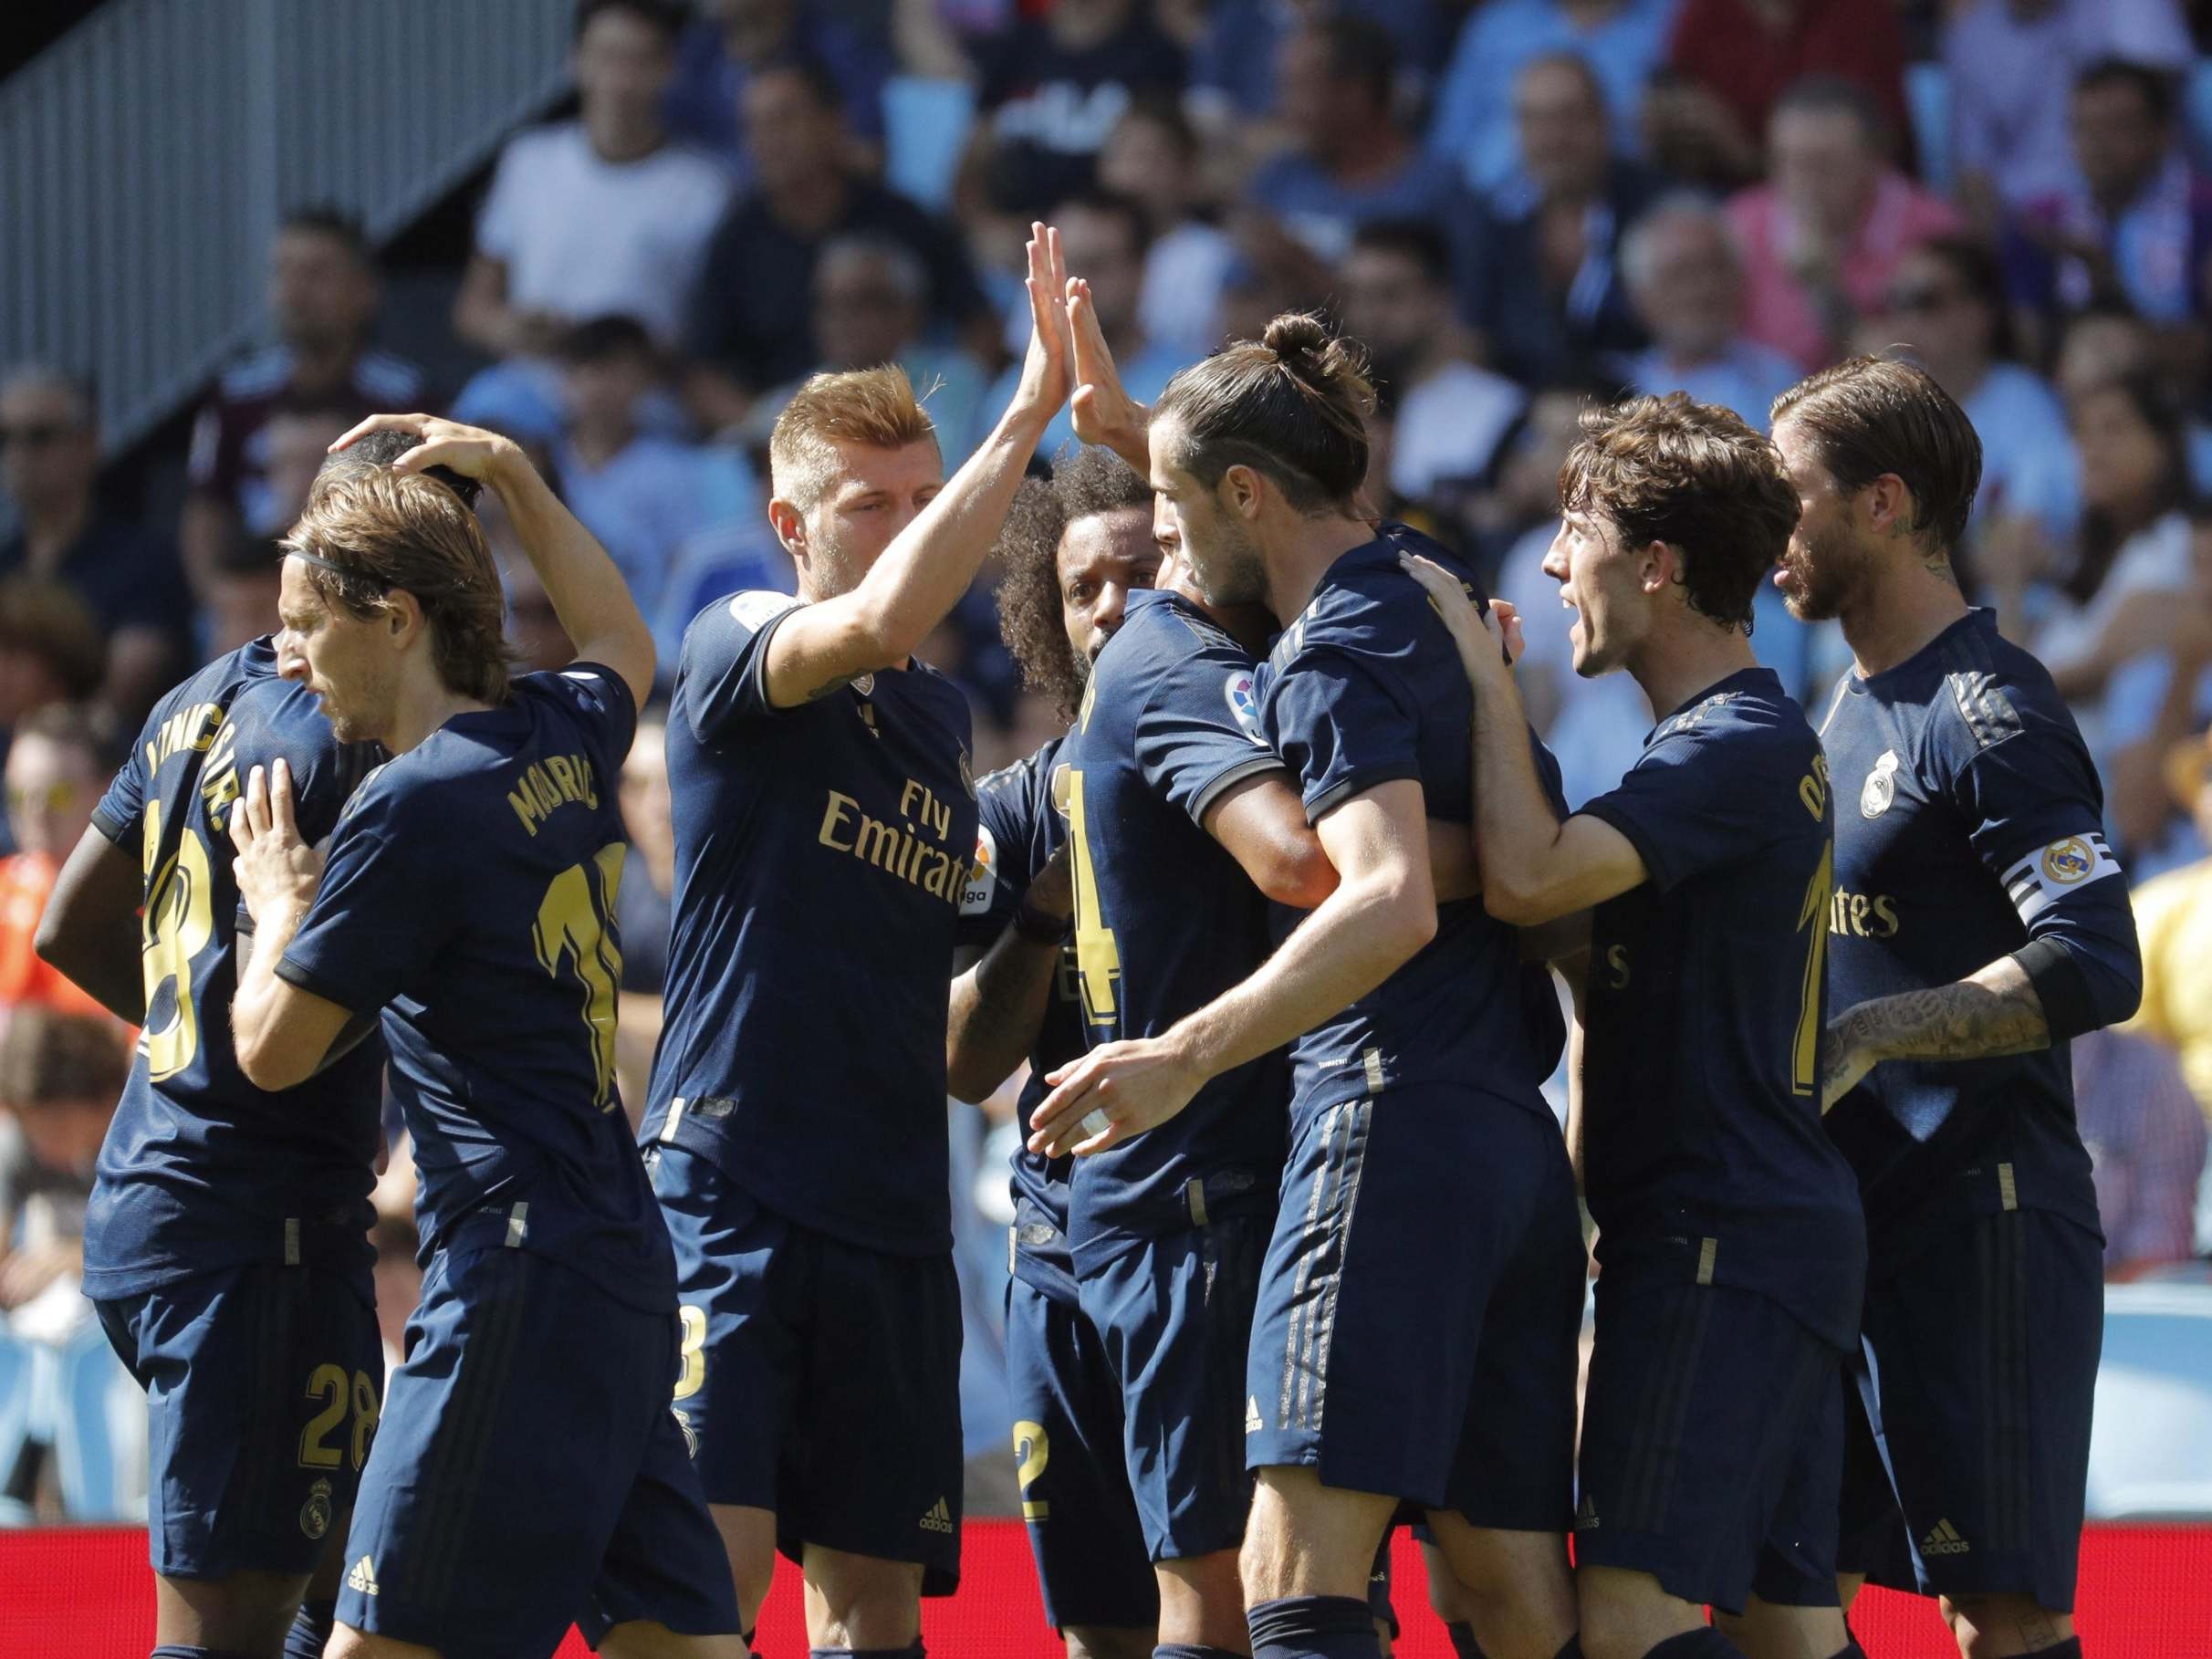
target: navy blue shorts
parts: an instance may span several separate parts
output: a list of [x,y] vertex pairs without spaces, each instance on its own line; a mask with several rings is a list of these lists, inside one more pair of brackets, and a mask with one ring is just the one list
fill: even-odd
[[1123,1450],[1122,1393],[1099,1337],[1075,1303],[1043,1291],[1016,1272],[1007,1289],[1005,1349],[1023,1513],[1049,1622],[1057,1629],[1100,1627],[1153,1628],[1158,1620],[1158,1588],[1130,1488]]
[[216,1581],[245,1570],[306,1576],[321,1561],[331,1531],[351,1508],[380,1416],[384,1364],[378,1328],[365,1283],[306,1267],[255,1265],[193,1275],[140,1294],[95,1303],[109,1342],[148,1395],[150,1551],[153,1571],[165,1577]]
[[650,1619],[684,1634],[736,1633],[740,1626],[727,1560],[668,1399],[680,1344],[676,1320],[629,1307],[558,1262],[524,1249],[494,1247],[433,1256],[406,1334],[407,1359],[391,1378],[387,1412],[366,1470],[348,1542],[337,1619],[355,1628],[438,1649],[447,1659],[503,1659],[516,1653],[551,1653],[572,1619],[595,1643],[612,1625]]
[[1324,1485],[1396,1497],[1433,1509],[1455,1510],[1477,1528],[1565,1532],[1571,1513],[1578,1342],[1587,1268],[1571,1174],[1558,1127],[1549,1118],[1470,1089],[1402,1087],[1304,1115],[1295,1132],[1258,1296],[1247,1371],[1247,1466],[1311,1466]]
[[1595,1337],[1581,1432],[1575,1534],[1577,1562],[1653,1573],[1671,1595],[1740,1612],[1750,1591],[1782,1605],[1834,1606],[1837,1517],[1842,1454],[1844,1355],[1769,1298],[1734,1287],[1605,1273],[1597,1281]]
[[2103,1313],[2101,1242],[2092,1232],[2052,1213],[2020,1209],[1961,1215],[1895,1275],[1869,1288],[1843,1482],[1842,1568],[1886,1586],[1931,1595],[2027,1594],[2050,1612],[2072,1611]]
[[964,1463],[959,1399],[961,1323],[958,1285],[951,1256],[900,1257],[851,1245],[798,1226],[766,1208],[708,1160],[677,1145],[650,1149],[651,1175],[675,1247],[685,1357],[674,1400],[679,1415],[696,1436],[698,1465],[709,1503],[763,1508],[775,1514],[779,1549],[801,1562],[806,1543],[873,1558],[922,1564],[924,1595],[950,1595],[957,1586]]
[[1192,1559],[1239,1547],[1250,1507],[1251,1479],[1246,1466],[1247,1403],[1244,1394],[1252,1320],[1274,1216],[1264,1209],[1212,1220],[1204,1226],[1080,1250],[1079,1289],[1084,1314],[1101,1338],[1122,1392],[1127,1469],[1149,1556],[1153,1561]]

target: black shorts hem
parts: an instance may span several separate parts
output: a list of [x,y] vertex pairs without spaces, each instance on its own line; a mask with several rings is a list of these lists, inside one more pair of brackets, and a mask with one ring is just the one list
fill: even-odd
[[786,1559],[803,1568],[805,1548],[810,1543],[844,1553],[921,1567],[923,1574],[920,1595],[924,1598],[950,1597],[957,1591],[960,1581],[958,1533],[945,1550],[923,1550],[871,1540],[862,1542],[826,1536],[805,1537],[778,1530],[777,1550]]
[[1665,1535],[1607,1529],[1574,1532],[1576,1567],[1595,1566],[1650,1573],[1670,1596],[1731,1613],[1740,1613],[1752,1588],[1748,1582],[1722,1582],[1724,1575],[1683,1562],[1680,1543]]

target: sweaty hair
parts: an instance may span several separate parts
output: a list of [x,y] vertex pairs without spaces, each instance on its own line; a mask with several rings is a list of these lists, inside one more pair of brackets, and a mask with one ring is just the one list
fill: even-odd
[[[332,475],[359,468],[388,467],[402,454],[418,446],[422,440],[412,433],[392,429],[380,429],[365,435],[325,458],[318,475],[318,483]],[[443,466],[433,466],[421,475],[441,482],[459,497],[464,506],[474,508],[480,491],[480,483]]]
[[1698,403],[1679,391],[1583,411],[1580,436],[1559,475],[1563,509],[1600,515],[1617,525],[1629,549],[1662,541],[1683,554],[1682,585],[1691,608],[1716,621],[1749,630],[1754,596],[1784,553],[1799,516],[1799,500],[1772,443],[1723,407]]
[[98,1016],[66,1013],[28,1002],[12,1011],[0,1049],[0,1101],[18,1110],[52,1103],[93,1101],[110,1103],[119,1097],[130,1072],[130,1055],[112,1021]]
[[1176,464],[1209,490],[1216,487],[1230,465],[1244,464],[1270,478],[1294,509],[1310,516],[1348,506],[1362,485],[1370,462],[1366,422],[1377,404],[1358,345],[1331,334],[1320,317],[1309,313],[1284,313],[1268,323],[1259,341],[1241,340],[1175,374],[1154,406],[1153,418],[1173,417],[1182,428]]
[[391,592],[399,589],[415,596],[429,631],[434,664],[448,690],[495,705],[506,698],[512,657],[503,634],[504,598],[496,564],[477,518],[450,488],[427,477],[396,473],[386,466],[356,464],[318,474],[302,517],[279,545],[285,552],[307,555],[306,575],[326,604],[364,621],[389,610]]
[[839,444],[894,451],[935,437],[934,425],[919,405],[905,370],[892,365],[860,370],[816,374],[805,381],[777,419],[769,441],[772,491],[777,497],[789,501],[802,512],[810,510],[825,496],[842,463]]
[[998,542],[996,555],[1004,573],[996,595],[1002,636],[1028,689],[1050,700],[1062,719],[1073,720],[1089,668],[1067,639],[1057,554],[1067,527],[1087,517],[1135,507],[1150,513],[1153,496],[1147,481],[1108,450],[1087,446],[1055,469],[1049,481],[1029,476],[1019,486]]
[[1912,529],[1947,555],[1960,542],[1972,509],[1983,464],[1981,443],[1969,419],[1953,398],[1924,370],[1905,360],[1861,355],[1818,371],[1777,397],[1770,412],[1773,427],[1790,420],[1810,437],[1820,460],[1846,496],[1888,474],[1900,478],[1913,498]]

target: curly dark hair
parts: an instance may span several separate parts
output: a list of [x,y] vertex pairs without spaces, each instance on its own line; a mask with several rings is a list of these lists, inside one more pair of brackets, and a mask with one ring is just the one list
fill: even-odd
[[1799,500],[1773,444],[1727,409],[1699,403],[1678,391],[1661,397],[1644,396],[1582,412],[1580,438],[1560,470],[1560,492],[1562,509],[1600,515],[1616,524],[1631,548],[1660,541],[1683,550],[1682,583],[1690,607],[1714,621],[1750,631],[1754,596],[1786,550],[1800,513]]
[[1028,689],[1049,699],[1062,718],[1073,721],[1089,667],[1069,643],[1063,615],[1058,560],[1059,544],[1068,527],[1088,517],[1133,507],[1151,508],[1152,494],[1147,481],[1108,450],[1086,446],[1057,465],[1049,481],[1033,476],[1023,480],[1007,515],[996,552],[1003,572],[996,596],[1002,636]]

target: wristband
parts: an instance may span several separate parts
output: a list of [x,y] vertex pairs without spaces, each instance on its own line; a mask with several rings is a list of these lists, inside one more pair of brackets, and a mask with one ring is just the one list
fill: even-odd
[[1013,930],[1025,941],[1040,945],[1063,944],[1071,925],[1069,918],[1055,916],[1032,905],[1026,897],[1015,911],[1012,920]]

